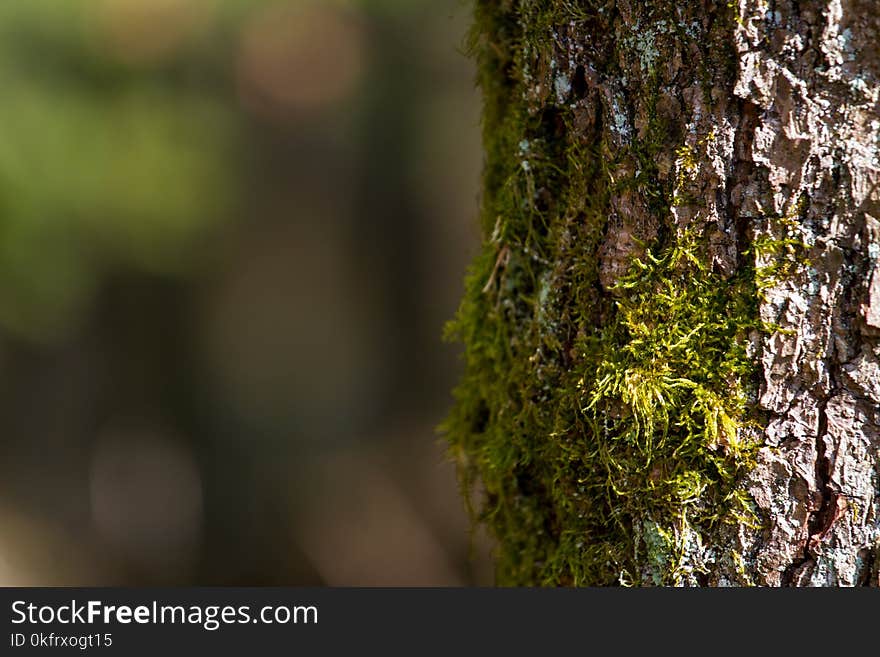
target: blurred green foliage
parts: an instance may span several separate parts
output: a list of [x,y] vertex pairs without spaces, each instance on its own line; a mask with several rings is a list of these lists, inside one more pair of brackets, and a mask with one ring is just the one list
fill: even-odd
[[439,343],[441,325],[458,303],[464,265],[477,245],[474,222],[480,163],[479,116],[472,66],[457,50],[468,22],[468,0],[4,0],[0,10],[0,264],[0,584],[457,584],[489,571],[468,561],[468,532],[451,468],[437,467],[442,455],[433,430],[459,374],[458,347]]
[[[103,272],[117,266],[132,266],[164,273],[183,272],[199,253],[199,240],[236,211],[241,171],[242,112],[235,99],[234,60],[238,29],[252,11],[272,3],[265,0],[5,0],[0,5],[0,81],[5,95],[0,107],[0,328],[31,338],[49,338],[68,329],[84,313]],[[373,14],[406,14],[425,6],[421,0],[361,0],[335,4]],[[302,0],[286,4],[294,6],[310,4]]]
[[99,2],[6,0],[0,6],[0,82],[5,94],[0,109],[0,322],[6,329],[33,337],[49,337],[74,320],[87,301],[102,269],[120,262],[162,271],[175,271],[185,264],[187,252],[205,229],[224,218],[232,200],[228,192],[235,144],[234,117],[212,88],[191,89],[181,72],[181,51],[154,64],[136,67],[119,59],[101,43]]

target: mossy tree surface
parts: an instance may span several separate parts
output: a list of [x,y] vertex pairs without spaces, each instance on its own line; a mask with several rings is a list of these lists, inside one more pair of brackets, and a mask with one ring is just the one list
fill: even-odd
[[465,297],[449,332],[466,344],[466,371],[444,429],[476,517],[487,524],[496,541],[498,583],[526,585],[816,585],[876,583],[880,518],[880,227],[878,223],[880,21],[857,2],[711,2],[528,0],[476,0],[471,44],[484,97],[483,250],[468,275]]

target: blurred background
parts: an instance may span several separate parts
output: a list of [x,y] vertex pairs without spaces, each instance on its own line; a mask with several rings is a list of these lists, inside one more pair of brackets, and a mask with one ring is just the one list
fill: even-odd
[[4,0],[0,5],[0,432],[0,585],[455,585],[492,583],[485,540],[471,537],[451,464],[437,433],[460,367],[459,348],[441,341],[442,325],[456,311],[465,267],[478,246],[476,214],[480,161],[477,97],[472,66],[460,50],[471,12],[461,0]]

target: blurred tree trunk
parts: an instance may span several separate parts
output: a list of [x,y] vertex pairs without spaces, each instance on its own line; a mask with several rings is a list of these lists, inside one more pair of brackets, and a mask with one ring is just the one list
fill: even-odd
[[496,540],[499,584],[628,584],[813,586],[878,584],[880,557],[880,128],[880,17],[874,0],[670,1],[477,0],[472,45],[484,98],[483,252],[472,266],[464,301],[449,330],[466,344],[466,370],[445,428],[468,497]]

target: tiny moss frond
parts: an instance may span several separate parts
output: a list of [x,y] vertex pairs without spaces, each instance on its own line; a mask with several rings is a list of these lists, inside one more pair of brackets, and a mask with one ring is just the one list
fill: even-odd
[[809,202],[806,195],[802,195],[793,203],[790,211],[786,215],[765,217],[768,224],[766,232],[754,238],[749,249],[746,253],[754,258],[756,265],[755,278],[758,296],[766,301],[766,291],[781,281],[790,278],[803,266],[810,264],[805,254],[809,247],[799,235],[798,228],[800,224],[799,219]]

